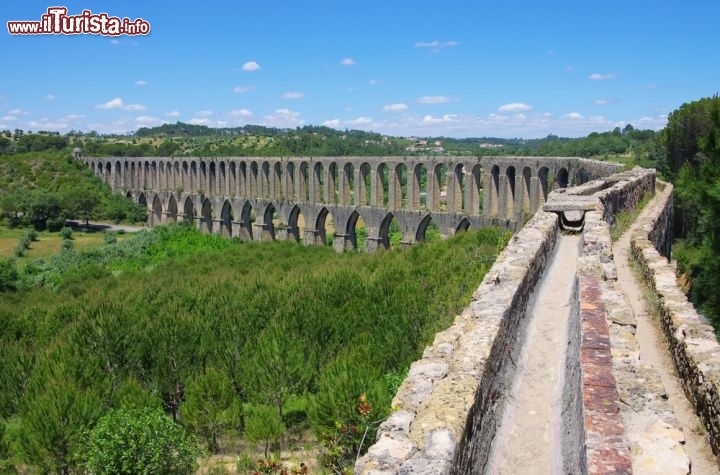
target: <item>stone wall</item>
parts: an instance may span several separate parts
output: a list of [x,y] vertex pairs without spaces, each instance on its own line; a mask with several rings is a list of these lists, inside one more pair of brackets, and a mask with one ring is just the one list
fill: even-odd
[[713,329],[697,312],[677,284],[675,269],[659,251],[669,249],[670,236],[662,230],[672,218],[672,186],[667,184],[662,192],[662,198],[642,222],[638,231],[631,236],[632,255],[637,262],[657,304],[660,320],[660,326],[666,338],[680,380],[686,394],[704,424],[710,444],[716,456],[720,456],[720,346]]
[[[512,239],[479,286],[471,303],[447,330],[437,334],[432,345],[425,350],[423,358],[412,365],[392,404],[397,410],[381,425],[376,442],[355,466],[356,473],[372,474],[411,473],[482,473],[514,374],[514,365],[525,336],[527,302],[535,285],[542,277],[545,266],[553,251],[559,229],[559,219],[551,199]],[[655,171],[637,169],[552,195],[559,196],[559,213],[580,210],[585,216],[584,242],[578,269],[577,301],[574,307],[576,318],[571,324],[566,366],[569,370],[564,420],[563,459],[567,473],[630,473],[630,456],[622,419],[616,380],[612,369],[608,315],[622,315],[622,305],[603,304],[610,292],[607,284],[615,275],[608,225],[625,204],[633,208],[645,193],[654,190]]]
[[447,330],[437,334],[432,346],[426,349],[421,360],[413,363],[392,404],[397,410],[381,425],[376,442],[356,465],[356,473],[464,473],[471,466],[482,466],[495,430],[500,409],[513,376],[510,359],[520,349],[525,323],[525,308],[532,289],[543,273],[545,264],[555,244],[558,218],[556,214],[539,211],[527,225],[511,239],[477,290],[472,302]]

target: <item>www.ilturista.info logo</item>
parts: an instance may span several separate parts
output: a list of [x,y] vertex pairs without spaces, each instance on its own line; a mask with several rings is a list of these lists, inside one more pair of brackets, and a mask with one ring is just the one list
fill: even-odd
[[67,15],[67,7],[51,7],[47,9],[47,13],[42,15],[40,21],[7,21],[8,32],[13,35],[63,34],[69,35],[80,34],[90,34],[111,36],[130,35],[147,35],[150,31],[150,24],[140,17],[132,21],[127,18],[111,17],[104,13],[94,14],[89,10],[84,10],[80,15]]

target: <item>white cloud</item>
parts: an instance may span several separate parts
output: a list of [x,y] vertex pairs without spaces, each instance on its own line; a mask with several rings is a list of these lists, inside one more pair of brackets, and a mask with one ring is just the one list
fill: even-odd
[[188,121],[190,124],[197,125],[204,125],[209,126],[211,123],[210,119],[206,118],[193,118]]
[[332,120],[327,120],[322,122],[321,125],[327,127],[336,128],[341,125],[339,124],[342,122],[338,119],[330,119]]
[[247,109],[241,109],[233,110],[227,114],[230,116],[233,117],[250,117],[253,115],[252,112]]
[[408,108],[407,104],[401,103],[396,103],[394,104],[390,104],[383,106],[382,110],[384,111],[397,112],[404,111],[408,109]]
[[227,121],[221,120],[216,121],[216,123],[217,127],[224,127],[228,126],[229,122]]
[[42,98],[45,100],[51,101],[56,99],[57,98],[53,95],[51,94],[47,94]]
[[238,93],[246,93],[255,90],[255,86],[237,86],[233,88],[233,92]]
[[262,68],[260,66],[257,62],[253,61],[249,61],[249,62],[244,63],[242,67],[242,70],[248,72],[256,71]]
[[420,41],[415,43],[415,47],[425,48],[429,48],[436,51],[442,48],[446,47],[455,46],[459,44],[458,42],[453,40],[447,41],[441,41],[436,40],[429,42],[424,42]]
[[446,114],[441,117],[435,117],[431,115],[427,115],[422,118],[422,123],[427,124],[437,124],[453,122],[457,121],[458,116],[454,114]]
[[78,114],[67,114],[63,119],[63,120],[68,121],[74,121],[83,119],[87,116],[79,114]]
[[119,45],[120,43],[120,41],[116,39],[111,39],[110,42],[110,44],[116,46],[114,45]]
[[570,65],[568,66],[567,66],[563,69],[567,72],[573,72],[575,68],[573,67],[575,66]]
[[341,65],[348,66],[352,66],[356,64],[358,64],[351,58],[343,58],[340,62]]
[[213,112],[209,110],[202,110],[195,113],[199,116],[204,117],[209,117],[213,115]]
[[28,111],[27,111],[20,109],[12,109],[8,111],[8,114],[13,115],[29,115],[32,114]]
[[143,80],[138,80],[133,83],[138,86],[143,86],[147,85],[147,81]]
[[502,105],[498,108],[498,112],[504,113],[505,112],[520,112],[529,111],[533,109],[530,105],[523,103],[516,102],[514,103],[510,103]]
[[582,119],[584,118],[582,114],[576,112],[572,112],[567,114],[563,117],[570,119],[577,120]]
[[286,108],[282,108],[274,111],[274,114],[265,115],[261,124],[260,125],[285,128],[301,126],[305,124],[305,120],[301,118],[300,113]]
[[381,84],[382,80],[372,79],[368,81],[369,85],[373,86]]
[[293,100],[298,99],[304,97],[304,93],[300,92],[295,92],[289,91],[291,92],[286,92],[280,96],[284,99],[289,99]]
[[362,116],[351,120],[345,121],[345,124],[353,126],[361,126],[366,125],[373,124],[373,120],[371,118]]
[[172,111],[165,113],[165,116],[172,117],[176,117],[180,116],[180,112],[175,110],[176,111]]
[[0,117],[0,120],[7,121],[13,121],[17,120],[17,117],[13,115],[5,115],[7,116]]
[[593,80],[609,80],[614,79],[616,78],[616,74],[608,73],[609,74],[594,73],[589,76],[588,75],[588,79]]
[[138,104],[124,104],[123,100],[118,97],[106,102],[102,104],[97,105],[96,108],[105,109],[119,109],[129,111],[140,111],[145,110],[145,106]]
[[599,98],[595,100],[592,102],[596,105],[606,105],[611,104],[615,102],[616,101],[604,98]]
[[427,104],[440,104],[452,102],[451,98],[444,96],[421,96],[417,101],[418,103]]

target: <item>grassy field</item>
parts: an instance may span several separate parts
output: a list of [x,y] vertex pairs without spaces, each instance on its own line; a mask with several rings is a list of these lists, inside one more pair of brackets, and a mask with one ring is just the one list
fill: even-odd
[[[37,241],[33,241],[23,257],[18,258],[18,263],[21,264],[40,258],[47,258],[60,251],[63,239],[59,232],[52,232],[44,231],[38,233],[38,237]],[[11,228],[7,226],[0,226],[0,258],[4,258],[13,257],[15,249],[28,228]],[[73,245],[73,249],[78,250],[101,246],[105,245],[104,236],[104,232],[95,232],[73,231],[72,237]],[[118,234],[116,240],[120,241],[127,238],[129,234]]]

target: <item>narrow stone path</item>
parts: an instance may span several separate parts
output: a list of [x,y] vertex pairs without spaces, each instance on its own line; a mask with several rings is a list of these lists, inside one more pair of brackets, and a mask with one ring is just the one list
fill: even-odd
[[486,473],[516,475],[562,473],[561,444],[561,434],[562,424],[560,411],[564,381],[565,352],[570,311],[570,301],[576,273],[579,237],[559,235],[554,255],[528,310],[529,321],[524,345],[508,405],[493,442]]
[[[715,474],[720,473],[717,463],[704,436],[704,430],[701,423],[693,411],[691,405],[685,396],[677,377],[669,352],[668,346],[659,328],[658,324],[649,313],[644,291],[630,265],[630,235],[637,225],[637,221],[612,245],[618,276],[618,283],[630,302],[637,322],[636,335],[641,360],[655,369],[661,377],[668,399],[685,437],[685,450],[690,459],[693,474]],[[645,210],[649,211],[649,205]]]

